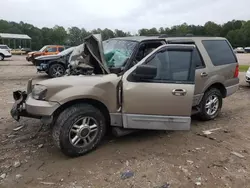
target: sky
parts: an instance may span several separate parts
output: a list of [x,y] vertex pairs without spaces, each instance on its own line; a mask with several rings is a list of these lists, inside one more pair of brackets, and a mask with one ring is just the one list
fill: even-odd
[[169,27],[186,22],[188,24],[202,25],[208,21],[212,21],[221,24],[234,19],[250,20],[250,13],[249,9],[250,5],[250,0],[166,0],[1,0],[1,6],[0,19],[19,22],[21,21],[32,24],[38,27],[52,27],[56,25],[67,27],[75,26],[89,30],[100,28],[121,29],[125,31],[129,31],[133,33],[142,28],[163,27]]

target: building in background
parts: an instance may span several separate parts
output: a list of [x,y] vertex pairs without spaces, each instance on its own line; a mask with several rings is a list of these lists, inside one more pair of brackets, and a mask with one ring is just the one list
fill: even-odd
[[27,35],[23,34],[16,34],[4,33],[0,33],[0,44],[4,44],[9,46],[9,47],[13,49],[22,48],[30,48],[31,50],[31,42],[32,38]]

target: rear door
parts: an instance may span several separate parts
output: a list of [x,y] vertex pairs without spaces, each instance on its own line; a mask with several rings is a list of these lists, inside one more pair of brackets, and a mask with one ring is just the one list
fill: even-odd
[[192,44],[196,46],[196,47],[193,52],[193,56],[192,60],[196,67],[195,86],[194,94],[193,105],[194,106],[198,105],[203,95],[203,91],[206,81],[207,83],[209,73],[209,69],[206,66],[202,56],[198,48],[198,46],[200,46],[203,44],[195,44],[195,41],[194,41],[190,39],[175,39],[167,41],[168,44]]
[[[172,130],[189,130],[191,122],[191,113],[194,91],[195,69],[195,65],[192,60],[194,45],[163,45],[152,52],[136,65],[124,74],[122,79],[123,83],[123,100],[122,104],[123,122],[124,128],[137,129]],[[136,67],[145,64],[151,65],[157,67],[157,75],[154,79],[142,80],[138,81],[133,77]]]

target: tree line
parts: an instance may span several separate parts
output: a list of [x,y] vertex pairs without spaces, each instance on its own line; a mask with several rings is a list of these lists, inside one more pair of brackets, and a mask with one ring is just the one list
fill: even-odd
[[[106,28],[101,30],[100,28],[89,31],[83,28],[74,27],[66,28],[57,25],[52,28],[45,27],[41,28],[35,27],[34,25],[22,22],[18,23],[14,22],[9,22],[5,20],[0,20],[0,33],[27,34],[32,38],[32,49],[37,50],[43,46],[49,44],[57,44],[73,46],[81,44],[85,37],[92,33],[94,34],[101,33],[103,40],[116,37],[120,37],[131,36],[131,32],[125,32],[121,30],[117,29],[113,30]],[[192,34],[196,36],[216,36],[225,37],[229,40],[233,47],[239,47],[237,46],[245,47],[250,46],[250,21],[238,20],[233,20],[223,24],[218,24],[214,22],[210,21],[207,22],[203,25],[188,25],[186,22],[180,25],[176,25],[171,27],[162,28],[154,28],[148,29],[144,28],[140,29],[136,35],[145,35],[143,36],[166,34],[170,36],[177,36],[181,35]]]

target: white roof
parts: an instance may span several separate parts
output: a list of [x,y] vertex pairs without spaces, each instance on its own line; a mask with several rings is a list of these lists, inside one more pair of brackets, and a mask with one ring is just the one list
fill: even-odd
[[0,38],[16,39],[27,39],[31,40],[31,39],[28,35],[20,34],[16,34],[4,33],[0,33]]

